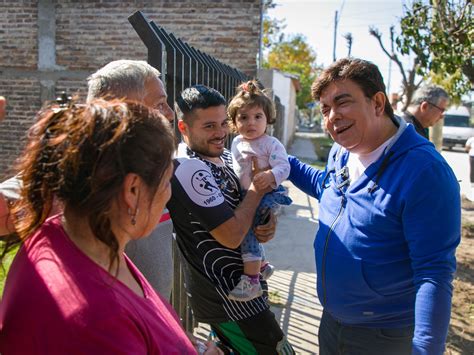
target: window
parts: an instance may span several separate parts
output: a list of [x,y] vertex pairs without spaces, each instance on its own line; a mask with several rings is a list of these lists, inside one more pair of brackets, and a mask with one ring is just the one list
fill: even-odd
[[444,126],[459,127],[470,127],[469,122],[469,116],[453,115],[445,115],[444,120]]

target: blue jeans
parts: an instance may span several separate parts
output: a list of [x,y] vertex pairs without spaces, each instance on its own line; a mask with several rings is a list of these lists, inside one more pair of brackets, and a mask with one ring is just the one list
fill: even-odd
[[257,209],[252,228],[248,232],[240,246],[243,261],[247,262],[260,260],[264,260],[264,253],[263,248],[258,241],[253,231],[254,226],[265,224],[264,217],[265,219],[265,213],[269,209],[273,211],[277,208],[278,205],[288,205],[292,202],[291,198],[287,196],[287,192],[284,187],[280,185],[274,190],[264,195]]
[[320,355],[381,355],[398,355],[411,354],[414,326],[399,328],[369,328],[344,325],[335,320],[328,312],[323,311],[318,335]]

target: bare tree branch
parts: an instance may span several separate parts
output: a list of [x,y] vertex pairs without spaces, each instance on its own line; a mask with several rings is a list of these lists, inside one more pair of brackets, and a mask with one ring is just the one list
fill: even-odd
[[415,84],[416,75],[420,64],[420,60],[417,55],[413,61],[411,69],[405,70],[404,66],[400,59],[395,50],[395,33],[393,25],[390,29],[390,43],[391,53],[387,50],[382,41],[382,35],[378,29],[374,27],[369,27],[369,33],[376,38],[383,52],[388,56],[390,60],[394,61],[397,65],[399,69],[402,76],[402,96],[404,97],[402,111],[406,109],[410,104],[416,90],[421,84],[423,82],[423,78],[419,82]]
[[402,81],[404,86],[408,84],[408,82],[403,65],[393,50],[391,55],[385,47],[381,39],[382,35],[378,29],[374,27],[370,27],[369,29],[369,33],[377,39],[380,46],[383,52],[392,60],[396,63],[399,68],[402,75]]
[[351,34],[350,32],[345,34],[342,36],[346,39],[348,50],[348,54],[349,58],[351,56],[351,52],[353,40],[352,33]]

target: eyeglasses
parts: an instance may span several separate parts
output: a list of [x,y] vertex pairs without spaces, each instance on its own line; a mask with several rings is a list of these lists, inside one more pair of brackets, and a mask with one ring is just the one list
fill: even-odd
[[431,102],[427,101],[428,103],[429,104],[436,108],[443,114],[446,110],[446,108],[442,108],[438,106]]

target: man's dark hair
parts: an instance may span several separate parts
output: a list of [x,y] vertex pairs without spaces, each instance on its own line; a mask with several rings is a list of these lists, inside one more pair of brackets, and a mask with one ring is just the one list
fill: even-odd
[[383,78],[377,66],[369,61],[355,58],[344,58],[337,61],[324,70],[318,78],[313,83],[311,89],[312,98],[319,101],[322,91],[334,81],[351,80],[357,84],[362,90],[367,98],[371,98],[378,92],[382,92],[385,96],[386,100],[385,104],[384,111],[392,120],[394,116],[393,109],[387,96]]
[[182,119],[186,121],[186,117],[196,109],[204,109],[217,106],[226,105],[226,100],[222,94],[215,89],[202,85],[194,85],[182,91],[182,93],[177,97],[175,110],[179,119]]

